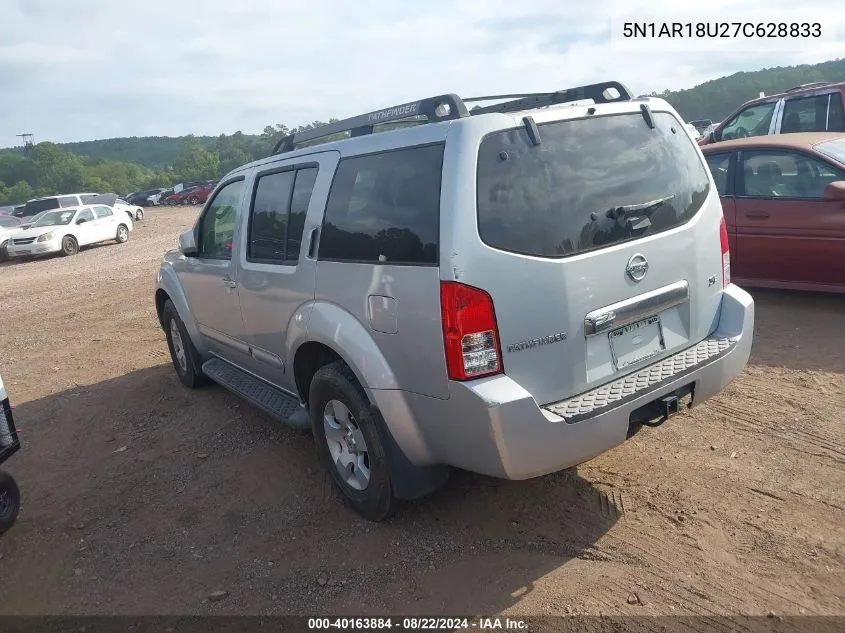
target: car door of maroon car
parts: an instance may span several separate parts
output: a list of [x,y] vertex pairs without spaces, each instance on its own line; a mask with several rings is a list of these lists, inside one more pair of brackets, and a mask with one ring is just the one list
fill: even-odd
[[845,173],[823,160],[798,151],[782,149],[740,151],[736,181],[738,194],[735,200],[736,226],[736,259],[732,258],[735,282],[743,284],[785,288],[826,290],[825,286],[845,286],[845,206],[842,201],[826,201],[823,196],[825,186],[833,181],[845,180]]

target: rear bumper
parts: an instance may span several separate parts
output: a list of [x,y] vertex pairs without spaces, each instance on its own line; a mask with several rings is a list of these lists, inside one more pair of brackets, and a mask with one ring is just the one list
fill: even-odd
[[[624,379],[573,399],[540,407],[529,393],[507,375],[466,383],[451,383],[451,398],[444,400],[398,391],[373,390],[372,394],[397,442],[412,462],[417,464],[442,463],[484,474],[509,479],[526,479],[577,465],[623,442],[627,437],[631,412],[690,383],[694,385],[694,405],[699,404],[717,393],[744,369],[750,354],[754,322],[754,307],[751,295],[732,284],[724,291],[718,327],[706,342],[647,367]],[[408,425],[408,417],[417,423]]]

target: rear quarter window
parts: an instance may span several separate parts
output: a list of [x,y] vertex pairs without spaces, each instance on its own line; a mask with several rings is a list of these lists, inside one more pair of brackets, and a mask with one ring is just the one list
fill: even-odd
[[[636,113],[572,120],[539,125],[541,144],[533,146],[524,128],[493,133],[484,138],[479,148],[477,192],[478,227],[481,238],[488,245],[506,251],[536,256],[560,258],[655,234],[684,224],[696,214],[706,200],[710,187],[707,171],[682,123],[669,113],[653,112],[656,128],[650,129],[641,114]],[[654,204],[638,212],[626,208]]]
[[439,207],[443,149],[443,144],[436,144],[343,159],[338,165],[327,204],[318,257],[325,260],[394,264],[436,264],[438,260]]

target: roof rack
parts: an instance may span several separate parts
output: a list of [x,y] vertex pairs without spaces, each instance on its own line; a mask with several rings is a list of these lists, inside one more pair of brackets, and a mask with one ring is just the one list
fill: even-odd
[[[487,113],[506,113],[590,99],[597,103],[606,103],[632,100],[632,94],[622,83],[610,81],[546,93],[532,93],[492,95],[462,99],[455,94],[441,95],[378,110],[288,135],[280,139],[274,147],[273,154],[290,152],[306,144],[313,144],[334,135],[348,133],[352,137],[372,134],[376,127],[391,125],[398,127],[451,120]],[[475,107],[471,110],[467,109],[466,103],[482,101],[505,100],[504,103]]]
[[798,90],[814,87],[819,87],[823,86],[830,85],[831,82],[822,81],[820,82],[812,82],[805,84],[795,86],[786,90],[785,92],[792,92]]

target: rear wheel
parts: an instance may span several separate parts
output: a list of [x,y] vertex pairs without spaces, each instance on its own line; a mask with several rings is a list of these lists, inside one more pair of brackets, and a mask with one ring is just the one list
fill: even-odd
[[374,521],[381,521],[395,514],[398,503],[392,489],[384,445],[381,439],[381,416],[377,408],[371,405],[351,370],[341,360],[320,368],[312,380],[309,393],[309,404],[312,427],[318,452],[346,503],[367,519]]
[[4,533],[15,523],[20,507],[20,493],[15,479],[8,473],[0,470],[0,534]]
[[163,306],[162,319],[173,364],[180,381],[188,388],[197,388],[207,384],[211,381],[203,374],[199,365],[199,356],[189,336],[185,327],[172,302],[168,299]]
[[117,243],[121,244],[126,242],[129,238],[129,231],[126,225],[121,224],[118,227],[116,235],[116,239]]
[[62,238],[61,244],[62,254],[66,256],[71,256],[77,254],[79,250],[79,246],[77,240],[72,236],[69,235]]
[[196,196],[192,196],[187,199],[188,204],[193,205],[198,205],[199,203],[199,198]]
[[0,244],[0,261],[5,261],[8,259],[8,255],[7,250],[8,240]]

